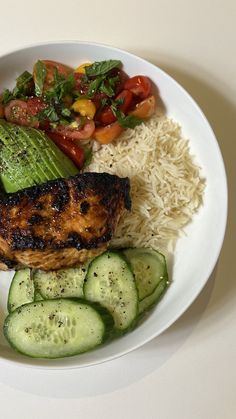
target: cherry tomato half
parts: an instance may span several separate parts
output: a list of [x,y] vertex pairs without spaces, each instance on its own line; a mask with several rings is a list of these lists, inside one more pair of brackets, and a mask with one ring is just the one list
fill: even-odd
[[156,107],[156,100],[154,96],[151,96],[146,99],[140,102],[136,105],[135,109],[128,113],[130,114],[140,118],[148,118],[154,114]]
[[33,116],[35,116],[41,111],[47,107],[47,105],[41,98],[35,97],[33,97],[29,99],[28,98],[27,103],[28,113]]
[[26,101],[18,99],[10,101],[5,107],[5,116],[8,121],[23,126],[29,126],[37,128],[39,127],[39,122],[36,117],[37,113],[46,107],[45,103],[39,98],[32,98]]
[[[73,71],[73,69],[68,66],[65,65],[55,61],[49,60],[40,60],[45,64],[46,68],[46,72],[47,70],[46,76],[44,82],[43,90],[45,91],[52,87],[54,83],[54,74],[56,68],[57,70],[59,75],[64,76],[62,77],[67,78]],[[34,65],[33,74],[33,78],[35,82],[36,74],[36,69]]]
[[102,144],[106,144],[110,143],[120,135],[124,130],[118,123],[119,122],[115,122],[111,124],[104,127],[100,127],[95,129],[93,136],[93,138],[97,141]]
[[[119,105],[117,105],[117,108],[124,113],[126,113],[129,109],[132,102],[133,95],[131,91],[127,90],[123,90],[115,99],[116,100],[122,99],[124,101]],[[105,125],[111,124],[111,123],[116,121],[117,119],[112,110],[111,107],[106,107],[99,115],[97,119],[100,122]]]
[[93,133],[95,129],[95,125],[93,120],[88,119],[87,118],[85,123],[80,128],[80,124],[81,120],[80,117],[77,117],[74,122],[78,124],[78,127],[75,126],[75,127],[67,125],[58,124],[52,131],[52,132],[68,138],[71,140],[86,140],[92,137]]
[[63,153],[67,155],[75,164],[80,170],[83,166],[85,159],[85,155],[84,150],[75,143],[69,138],[58,134],[54,132],[47,132],[47,134]]
[[130,91],[141,99],[145,99],[146,98],[150,95],[151,91],[151,82],[148,77],[140,75],[138,75],[128,79],[125,83],[124,88],[130,90]]
[[7,121],[19,124],[19,125],[23,125],[30,126],[32,122],[32,118],[28,115],[27,108],[27,104],[25,101],[19,100],[12,100],[6,105],[5,110],[5,116],[7,120]]

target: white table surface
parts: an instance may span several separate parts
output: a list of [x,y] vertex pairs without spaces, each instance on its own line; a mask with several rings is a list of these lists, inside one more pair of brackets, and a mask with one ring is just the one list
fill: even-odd
[[33,42],[64,39],[96,41],[119,47],[140,55],[158,65],[179,81],[193,96],[202,108],[216,133],[225,162],[228,178],[230,201],[228,227],[223,248],[216,268],[207,285],[190,309],[171,327],[162,335],[140,349],[117,360],[90,368],[66,371],[51,371],[16,368],[0,362],[0,419],[60,419],[64,418],[141,419],[236,419],[236,305],[235,250],[235,200],[233,176],[235,164],[236,120],[236,0],[148,0],[144,2],[131,0],[107,1],[43,0],[37,2],[26,0],[1,1],[0,54]]

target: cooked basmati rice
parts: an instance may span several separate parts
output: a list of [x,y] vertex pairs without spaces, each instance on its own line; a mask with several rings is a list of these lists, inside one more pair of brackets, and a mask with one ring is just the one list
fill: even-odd
[[202,198],[204,187],[204,181],[200,175],[200,169],[194,162],[190,152],[188,141],[182,136],[181,128],[177,123],[163,115],[156,115],[147,122],[137,127],[133,130],[129,129],[114,143],[101,146],[94,144],[93,159],[86,171],[106,172],[120,176],[130,178],[131,188],[132,210],[124,213],[117,228],[116,233],[111,243],[112,247],[124,247],[128,246],[139,247],[149,247],[167,253],[173,250],[176,241],[186,224],[190,221],[202,202]]

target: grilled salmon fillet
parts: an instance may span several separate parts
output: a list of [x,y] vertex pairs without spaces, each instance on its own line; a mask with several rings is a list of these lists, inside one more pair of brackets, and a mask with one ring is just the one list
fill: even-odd
[[105,173],[83,173],[67,179],[59,179],[25,189],[0,197],[0,269],[5,270],[16,267],[25,266],[47,270],[71,266],[84,261],[103,252],[107,247],[111,239],[122,212],[125,208],[129,210],[131,206],[129,191],[130,187],[129,178],[123,178]]

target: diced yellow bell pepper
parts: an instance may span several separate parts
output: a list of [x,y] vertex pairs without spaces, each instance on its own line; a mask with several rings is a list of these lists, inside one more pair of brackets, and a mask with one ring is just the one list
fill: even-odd
[[91,66],[91,63],[84,63],[82,64],[77,68],[74,70],[76,73],[86,74],[85,73],[86,66],[87,67]]
[[83,116],[86,116],[92,120],[96,112],[96,108],[94,104],[91,100],[87,99],[77,99],[73,104],[71,108],[76,112]]

